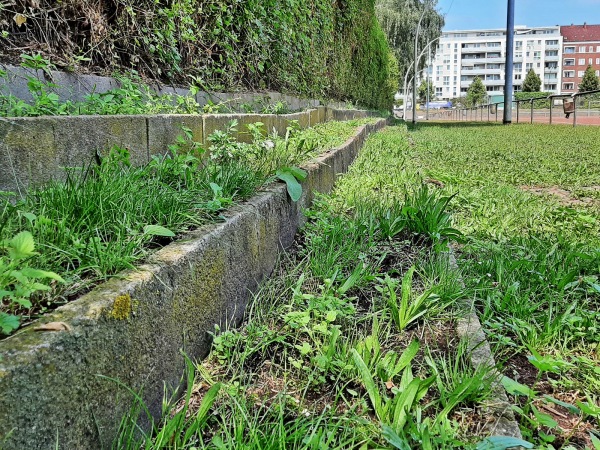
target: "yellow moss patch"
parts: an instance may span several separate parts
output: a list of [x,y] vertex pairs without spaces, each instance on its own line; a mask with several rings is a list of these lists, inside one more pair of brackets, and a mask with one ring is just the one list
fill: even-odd
[[131,298],[129,294],[120,295],[115,298],[112,309],[109,314],[111,318],[118,320],[125,320],[129,318],[132,312],[133,306]]

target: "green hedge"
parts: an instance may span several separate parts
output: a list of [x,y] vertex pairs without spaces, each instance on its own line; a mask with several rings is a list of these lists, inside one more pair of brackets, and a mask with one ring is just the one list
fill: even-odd
[[[5,32],[0,36],[0,57],[5,61],[15,60],[23,48],[44,49],[43,55],[59,67],[109,73],[117,69],[125,71],[132,69],[149,78],[188,83],[192,80],[202,88],[210,90],[229,90],[241,88],[279,90],[315,97],[330,97],[357,102],[370,108],[389,108],[396,88],[391,77],[396,75],[390,64],[390,49],[375,17],[374,0],[183,0],[158,2],[154,0],[109,0],[101,2],[39,0],[34,8],[20,7],[18,2],[10,8],[0,7],[0,25]],[[16,13],[27,19],[20,27],[14,19]]]
[[[547,97],[553,93],[547,92],[515,92],[514,96],[515,100],[528,100],[534,98]],[[550,107],[550,101],[545,99],[543,99],[534,101],[534,109],[545,109]],[[530,108],[530,103],[526,102],[522,102],[520,107],[525,108]]]

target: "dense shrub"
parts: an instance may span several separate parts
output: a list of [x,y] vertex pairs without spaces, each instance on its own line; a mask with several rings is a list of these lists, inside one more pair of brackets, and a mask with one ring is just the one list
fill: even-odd
[[[514,95],[515,100],[521,100],[540,99],[534,101],[534,109],[546,109],[550,107],[550,101],[545,98],[552,94],[551,92],[515,92]],[[520,104],[522,108],[530,108],[530,102],[524,102]]]
[[153,0],[102,0],[94,2],[75,0],[56,2],[49,0],[7,0],[0,7],[0,56],[6,61],[15,61],[24,48],[38,50],[60,68],[91,70],[100,73],[132,69],[149,78],[189,83],[191,78],[200,88],[212,90],[241,88],[274,89],[317,97],[332,97],[359,102],[371,108],[389,108],[395,87],[390,84],[390,49],[375,18],[374,0],[173,0],[161,2]]

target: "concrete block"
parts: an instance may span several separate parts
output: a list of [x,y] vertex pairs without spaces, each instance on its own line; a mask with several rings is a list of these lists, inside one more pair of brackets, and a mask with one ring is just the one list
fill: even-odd
[[63,167],[71,167],[85,165],[92,161],[97,150],[103,156],[107,155],[113,146],[117,146],[127,149],[130,153],[130,160],[133,165],[143,165],[149,161],[148,148],[148,138],[146,126],[146,117],[138,115],[123,115],[121,116],[66,116],[53,118],[55,129],[55,145],[61,156],[59,164]]
[[317,106],[316,108],[318,112],[318,119],[319,123],[323,123],[327,121],[327,115],[326,117],[327,112],[327,108],[324,106]]
[[316,109],[311,109],[306,111],[309,117],[309,126],[312,127],[320,123],[319,118],[319,111]]
[[0,65],[1,69],[6,71],[7,75],[5,78],[0,78],[0,93],[7,95],[9,94],[21,99],[29,103],[33,101],[31,94],[27,85],[29,77],[35,78],[39,80],[45,80],[43,70],[26,69],[19,66],[5,65]]
[[168,146],[176,142],[178,136],[184,136],[183,126],[190,129],[192,133],[192,138],[194,142],[203,143],[204,137],[204,123],[202,115],[160,115],[158,116],[147,116],[148,147],[150,159],[154,155],[166,155],[169,151]]
[[118,81],[110,77],[104,77],[92,75],[79,75],[58,71],[51,71],[52,81],[58,86],[52,90],[58,94],[61,100],[65,101],[69,100],[74,102],[81,101],[88,95],[92,93],[104,93],[108,91],[119,87]]
[[28,118],[0,119],[0,190],[24,194],[31,185],[40,184],[53,178],[56,174],[57,168],[62,158],[54,138],[55,121],[51,118]]

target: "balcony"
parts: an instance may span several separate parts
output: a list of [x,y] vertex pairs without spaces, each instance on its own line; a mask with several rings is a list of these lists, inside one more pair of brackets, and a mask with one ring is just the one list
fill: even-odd
[[558,73],[559,69],[558,67],[545,67],[544,70],[545,73]]
[[558,61],[560,57],[560,55],[545,55],[545,60],[548,61]]
[[485,46],[480,46],[482,47],[465,47],[461,48],[461,53],[464,54],[481,53],[485,52]]

